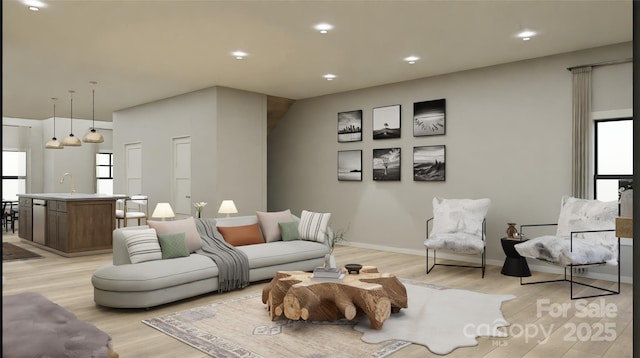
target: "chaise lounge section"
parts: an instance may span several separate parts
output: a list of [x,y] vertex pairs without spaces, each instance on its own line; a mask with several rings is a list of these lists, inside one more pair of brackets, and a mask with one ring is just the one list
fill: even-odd
[[[187,256],[132,263],[129,250],[127,246],[126,230],[148,230],[150,226],[140,226],[117,229],[113,231],[113,263],[99,268],[93,275],[91,280],[94,287],[94,300],[96,304],[107,307],[120,308],[148,308],[195,296],[218,291],[220,287],[219,279],[220,269],[214,261],[199,251],[191,252]],[[287,210],[279,213],[257,213],[257,215],[215,219],[215,227],[226,234],[222,235],[226,241],[235,232],[234,236],[242,235],[258,225],[262,241],[249,244],[240,244],[234,247],[248,258],[248,278],[250,282],[268,280],[275,276],[277,271],[290,270],[310,271],[323,264],[325,255],[329,253],[329,248],[324,242],[325,232],[331,232],[327,225],[328,214],[323,214],[327,218],[324,222],[325,228],[316,239],[302,238],[283,240],[278,230],[273,229],[280,224],[272,220],[286,220],[290,216],[290,224],[297,226],[301,221]],[[195,222],[193,218],[185,219],[186,223]],[[302,222],[308,212],[303,212]]]

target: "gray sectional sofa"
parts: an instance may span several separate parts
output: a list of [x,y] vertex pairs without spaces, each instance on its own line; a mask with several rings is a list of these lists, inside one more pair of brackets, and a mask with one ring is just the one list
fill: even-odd
[[[116,229],[113,233],[113,263],[99,268],[93,275],[91,280],[94,287],[94,300],[97,305],[118,308],[148,308],[195,296],[218,291],[218,267],[211,258],[193,252],[187,257],[182,257],[136,263],[131,263],[122,230],[135,230],[148,227],[147,226]],[[329,253],[329,248],[325,243],[303,240],[279,241],[258,244],[240,246],[236,248],[245,253],[249,261],[249,282],[255,282],[271,279],[277,271],[299,270],[308,271],[324,264],[324,256]],[[216,226],[243,226],[259,223],[256,215],[216,219]]]

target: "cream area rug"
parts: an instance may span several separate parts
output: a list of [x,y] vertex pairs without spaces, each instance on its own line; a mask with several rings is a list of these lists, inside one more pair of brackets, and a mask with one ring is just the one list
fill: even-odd
[[398,314],[393,314],[384,324],[382,330],[369,329],[369,322],[366,316],[353,328],[363,333],[362,340],[371,343],[383,342],[389,340],[401,340],[423,345],[434,353],[443,355],[451,352],[457,348],[478,345],[476,338],[480,336],[499,337],[507,337],[506,333],[498,329],[509,325],[502,315],[501,308],[502,302],[516,298],[512,295],[493,295],[464,290],[435,288],[416,282],[408,285],[409,280],[404,280],[409,300],[407,309],[402,309]]
[[[446,289],[417,281],[402,280],[407,289],[409,308],[391,316],[384,324],[381,330],[371,330],[366,315],[351,322],[345,319],[333,322],[293,321],[284,319],[275,321],[270,320],[266,305],[262,303],[260,294],[253,294],[146,320],[142,322],[212,356],[221,358],[294,357],[319,358],[326,357],[385,357],[413,343],[424,345],[434,353],[445,354],[459,347],[476,345],[476,331],[472,325],[483,325],[479,332],[499,337],[507,336],[498,327],[507,325],[500,310],[502,301],[515,298],[511,295],[487,295],[464,290]],[[488,324],[492,329],[486,330]]]

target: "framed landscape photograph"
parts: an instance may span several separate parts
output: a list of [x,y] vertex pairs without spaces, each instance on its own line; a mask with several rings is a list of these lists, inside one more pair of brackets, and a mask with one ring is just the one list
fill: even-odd
[[354,110],[352,111],[342,112],[338,113],[338,142],[347,142],[362,141],[362,120],[363,110]]
[[401,157],[401,148],[387,148],[385,149],[373,149],[373,180],[380,181],[400,181]]
[[414,137],[436,135],[444,135],[446,128],[446,99],[439,99],[435,100],[414,103],[414,108],[413,127]]
[[337,166],[337,175],[339,181],[362,181],[362,150],[346,150],[344,151],[338,151]]
[[414,181],[445,181],[445,145],[436,145],[432,146],[422,146],[414,147],[413,154],[413,171]]
[[401,138],[401,105],[392,105],[390,106],[378,107],[373,109],[373,139],[380,139]]

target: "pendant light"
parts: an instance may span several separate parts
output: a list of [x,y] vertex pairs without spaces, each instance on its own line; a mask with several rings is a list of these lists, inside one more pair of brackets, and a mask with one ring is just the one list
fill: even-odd
[[52,98],[53,104],[53,138],[46,143],[46,148],[49,149],[63,149],[64,147],[60,141],[58,141],[55,135],[56,117],[56,106],[57,98]]
[[80,140],[74,136],[73,131],[73,96],[74,90],[69,90],[70,96],[70,112],[71,130],[70,134],[61,142],[65,146],[81,146],[81,143],[82,144]]
[[98,83],[95,81],[90,81],[92,88],[92,119],[93,123],[90,132],[85,135],[82,142],[89,143],[104,143],[104,137],[99,133],[95,129],[95,85]]

